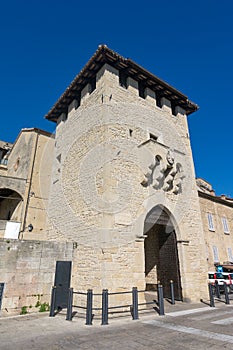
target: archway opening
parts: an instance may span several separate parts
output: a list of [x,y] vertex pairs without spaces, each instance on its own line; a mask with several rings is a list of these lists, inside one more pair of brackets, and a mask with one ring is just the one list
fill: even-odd
[[21,219],[21,214],[22,198],[19,193],[11,189],[7,188],[3,188],[1,189],[0,190],[0,220],[15,221],[20,221]]
[[182,293],[179,262],[178,254],[176,233],[171,220],[171,216],[165,208],[161,206],[157,206],[150,211],[145,219],[144,228],[144,233],[147,237],[144,242],[145,264],[145,272],[146,290],[156,290],[158,282],[159,282],[163,285],[164,297],[168,298],[171,296],[170,285],[170,281],[173,281],[175,300],[182,300]]

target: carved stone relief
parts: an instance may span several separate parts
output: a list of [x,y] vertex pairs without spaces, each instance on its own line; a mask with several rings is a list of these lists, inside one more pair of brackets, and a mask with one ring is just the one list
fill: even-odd
[[145,177],[141,184],[145,187],[152,186],[156,191],[161,189],[166,192],[172,192],[176,195],[182,191],[182,181],[185,177],[180,163],[176,163],[174,154],[172,150],[168,150],[165,160],[161,155],[156,155],[152,163],[148,166],[148,171],[145,175]]

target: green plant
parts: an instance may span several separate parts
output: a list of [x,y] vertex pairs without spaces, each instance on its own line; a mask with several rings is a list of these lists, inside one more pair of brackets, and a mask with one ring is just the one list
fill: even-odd
[[20,315],[27,314],[28,313],[27,308],[27,306],[22,306],[21,310]]
[[49,303],[44,302],[44,304],[43,302],[40,306],[39,312],[45,312],[50,310]]

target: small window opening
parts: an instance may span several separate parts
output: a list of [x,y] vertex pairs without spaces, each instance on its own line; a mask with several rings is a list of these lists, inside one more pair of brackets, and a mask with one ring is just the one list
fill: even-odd
[[171,101],[171,107],[172,115],[176,116],[177,114],[176,109],[176,105],[174,101]]
[[125,88],[126,90],[128,87],[128,78],[127,74],[123,71],[119,71],[119,82],[120,86]]
[[129,129],[129,136],[132,137],[133,131],[132,129]]
[[0,164],[3,165],[7,165],[8,161],[8,157],[10,153],[10,149],[0,149]]
[[139,96],[144,99],[145,99],[145,84],[143,82],[139,82],[138,85],[139,92]]
[[162,108],[162,105],[161,100],[162,96],[158,93],[156,93],[156,106],[160,108]]
[[91,94],[96,88],[96,75],[90,82],[90,88],[89,93]]
[[75,109],[76,109],[80,106],[81,102],[81,94],[78,94],[75,98],[76,102],[75,105]]
[[158,137],[151,133],[149,135],[150,140],[157,141],[158,139]]

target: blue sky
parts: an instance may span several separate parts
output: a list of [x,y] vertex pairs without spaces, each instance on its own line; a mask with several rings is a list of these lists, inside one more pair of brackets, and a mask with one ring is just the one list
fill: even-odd
[[232,90],[233,72],[233,0],[193,0],[141,1],[133,0],[112,2],[108,1],[48,0],[9,0],[0,2],[0,88],[1,116],[0,139],[5,141],[14,142],[21,128],[36,127],[54,132],[55,124],[45,120],[44,116],[96,50],[99,44],[105,44],[123,56],[131,59],[185,94],[200,107],[199,111],[188,117],[196,174],[210,182],[218,195],[224,194],[233,197],[233,161],[232,157],[233,145],[232,137],[233,121]]

